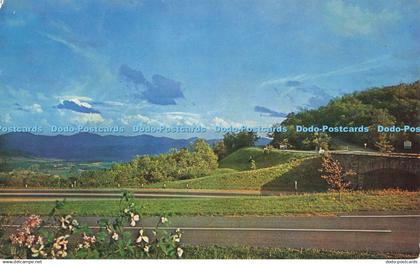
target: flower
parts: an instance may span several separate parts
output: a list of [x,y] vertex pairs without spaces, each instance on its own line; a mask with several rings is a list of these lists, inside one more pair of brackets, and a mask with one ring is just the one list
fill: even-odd
[[140,218],[138,214],[131,213],[130,216],[131,216],[131,220],[130,225],[134,227],[136,224],[136,222],[140,220]]
[[26,247],[29,244],[27,243],[33,241],[30,238],[28,242],[28,236],[31,236],[30,230],[28,229],[18,229],[16,234],[11,234],[9,237],[10,242],[11,240],[12,245],[17,245],[21,246],[25,244]]
[[176,251],[177,253],[177,255],[180,259],[182,257],[183,253],[184,252],[182,248],[178,247]]
[[118,233],[114,232],[112,236],[112,240],[113,238],[116,242],[117,241],[119,237]]
[[127,208],[125,210],[124,208],[124,213],[127,214],[131,211]]
[[139,230],[139,235],[137,239],[136,240],[137,243],[141,243],[143,240],[146,244],[147,243],[149,242],[149,238],[148,237],[144,235],[144,230],[142,229]]
[[28,246],[26,247],[31,248],[31,246],[35,243],[36,239],[35,235],[29,235],[26,237],[25,246]]
[[39,227],[39,226],[41,222],[42,221],[40,217],[36,215],[30,215],[26,220],[23,225],[24,228],[35,228]]
[[73,220],[71,215],[66,215],[68,216],[62,217],[60,218],[61,228],[63,229],[67,229],[71,231],[71,233],[74,229],[74,227],[76,227],[80,224],[77,222],[78,221],[74,219]]
[[[96,241],[96,237],[94,236],[87,236],[86,233],[83,233],[83,243],[82,247],[86,248],[90,248]],[[79,246],[80,248],[80,245]]]
[[109,234],[113,233],[112,232],[112,230],[109,225],[106,225],[106,229]]
[[168,222],[168,219],[167,218],[162,216],[160,219],[160,221],[163,225],[164,224]]
[[38,256],[46,257],[47,255],[48,254],[44,251],[44,247],[43,238],[40,236],[39,236],[35,245],[31,247],[32,257],[40,257]]
[[145,245],[143,249],[144,251],[144,252],[148,253],[149,251],[149,246],[147,245]]
[[177,228],[174,235],[172,237],[173,241],[177,243],[179,243],[181,238],[182,234],[181,230],[178,228]]
[[67,256],[67,248],[68,240],[69,235],[64,235],[66,236],[61,236],[55,239],[51,250],[51,254],[53,257],[54,258],[63,258]]

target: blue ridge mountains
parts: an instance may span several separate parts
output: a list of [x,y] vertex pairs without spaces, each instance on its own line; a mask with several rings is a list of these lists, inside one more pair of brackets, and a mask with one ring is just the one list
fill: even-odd
[[[80,133],[72,135],[57,135],[53,136],[37,135],[30,133],[22,133],[14,132],[0,135],[0,153],[12,153],[15,155],[24,155],[73,161],[114,161],[116,162],[127,161],[138,155],[154,155],[164,153],[174,148],[184,148],[194,141],[198,138],[194,137],[187,139],[175,139],[167,137],[157,137],[149,135],[127,136],[123,136],[107,135],[103,136],[89,133]],[[260,138],[256,145],[264,145],[270,142],[268,138]],[[206,140],[210,145],[220,140],[219,139]]]

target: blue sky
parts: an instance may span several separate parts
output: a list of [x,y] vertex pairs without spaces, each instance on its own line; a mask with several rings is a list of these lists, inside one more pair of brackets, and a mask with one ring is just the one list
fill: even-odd
[[321,105],[333,97],[346,93],[367,88],[416,81],[420,75],[420,2],[415,0],[401,1],[349,1],[337,0],[315,1],[222,0],[174,1],[49,0],[29,1],[5,0],[0,10],[0,126],[32,126],[69,125],[106,126],[144,124],[156,126],[167,125],[237,126],[241,124],[252,126],[267,126],[281,121],[288,112]]

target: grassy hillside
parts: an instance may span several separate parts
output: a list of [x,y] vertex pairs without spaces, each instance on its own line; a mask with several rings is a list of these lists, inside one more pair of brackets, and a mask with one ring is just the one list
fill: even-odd
[[[221,168],[217,170],[212,174],[208,176],[194,179],[178,181],[172,181],[150,185],[150,187],[161,187],[165,184],[167,188],[184,188],[201,189],[238,189],[251,190],[274,191],[294,191],[294,181],[298,181],[298,191],[321,191],[326,190],[326,186],[320,178],[318,169],[320,165],[320,159],[307,154],[275,151],[265,155],[262,150],[257,148],[244,148],[233,153],[221,161]],[[248,165],[248,160],[250,155],[252,155],[259,169],[255,170],[244,170]]]
[[273,150],[269,153],[264,153],[263,149],[254,147],[246,148],[240,149],[229,155],[221,161],[220,160],[219,167],[222,168],[229,168],[237,170],[249,170],[249,160],[251,156],[255,161],[258,168],[265,168],[274,166],[286,163],[294,159],[299,159],[305,157],[311,156],[313,154],[298,153],[288,152],[277,150]]
[[[285,139],[296,149],[314,149],[319,142],[314,133],[297,133],[295,127],[297,125],[321,127],[325,125],[329,127],[368,127],[369,131],[362,133],[336,133],[334,129],[322,131],[332,138],[344,141],[346,146],[352,147],[351,143],[357,148],[363,148],[365,142],[368,147],[380,150],[380,148],[375,146],[378,141],[380,142],[389,140],[392,144],[396,151],[408,151],[403,149],[403,141],[408,140],[415,142],[419,142],[419,135],[413,132],[407,133],[377,133],[377,125],[390,127],[394,125],[400,127],[407,125],[413,127],[417,127],[420,122],[420,115],[418,115],[420,107],[420,80],[410,84],[403,84],[379,88],[373,88],[356,92],[332,99],[327,105],[314,109],[307,109],[294,113],[290,113],[284,121],[280,124],[288,128],[287,132],[282,132],[274,133],[272,145],[276,146],[281,144]],[[420,149],[419,145],[415,144],[411,152],[418,152]],[[334,149],[336,143],[341,146],[341,142],[332,142]]]

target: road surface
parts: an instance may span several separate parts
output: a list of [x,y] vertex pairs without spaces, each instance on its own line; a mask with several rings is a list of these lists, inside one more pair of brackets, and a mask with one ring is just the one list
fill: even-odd
[[[405,214],[396,212],[392,215],[380,215],[376,214],[360,215],[350,215],[330,217],[260,217],[252,216],[230,217],[170,217],[170,230],[180,227],[183,232],[182,242],[187,244],[202,245],[218,245],[223,246],[244,245],[258,247],[316,248],[321,249],[391,252],[410,253],[419,253],[420,217],[419,212]],[[149,217],[141,220],[141,226],[146,228],[148,234],[158,219]],[[100,218],[94,217],[80,217],[79,222],[85,223],[92,227],[97,228],[96,222]],[[126,227],[133,232],[133,236],[137,234],[139,227]],[[17,218],[13,223],[17,223],[23,219]],[[16,228],[12,224],[9,228]]]
[[[0,189],[0,202],[5,201],[20,201],[43,200],[53,200],[65,198],[72,199],[119,199],[121,196],[122,190],[116,189],[64,189],[4,189]],[[176,189],[148,189],[129,189],[136,198],[222,198],[244,196],[250,196],[252,197],[264,195],[272,195],[293,194],[290,192],[275,192],[252,190],[220,190]]]

